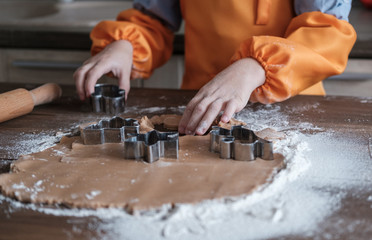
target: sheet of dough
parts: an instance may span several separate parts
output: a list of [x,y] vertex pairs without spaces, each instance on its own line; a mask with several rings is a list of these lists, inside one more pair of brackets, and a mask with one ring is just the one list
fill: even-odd
[[249,193],[268,181],[283,165],[283,156],[275,155],[275,161],[258,160],[251,162],[243,162],[219,159],[218,154],[209,152],[209,136],[182,136],[180,140],[179,159],[163,159],[151,164],[140,161],[123,159],[123,143],[117,143],[98,145],[82,145],[79,137],[71,138],[63,138],[59,144],[42,152],[23,156],[13,164],[11,173],[0,174],[0,187],[3,194],[25,202],[45,203],[52,204],[56,203],[76,207],[92,208],[107,207],[124,207],[130,212],[134,210],[144,210],[159,207],[164,204],[185,203],[195,203],[203,200],[221,198],[228,196],[237,196]]

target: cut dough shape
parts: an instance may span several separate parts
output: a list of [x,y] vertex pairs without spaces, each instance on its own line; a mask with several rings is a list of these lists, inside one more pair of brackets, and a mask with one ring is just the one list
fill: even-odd
[[173,115],[175,116],[169,116],[164,118],[163,123],[165,128],[171,130],[178,130],[178,126],[181,119],[181,116],[177,115]]
[[286,138],[286,135],[282,132],[278,132],[275,130],[271,128],[268,128],[258,131],[255,132],[256,136],[257,136],[263,139],[272,141],[276,142],[275,141],[281,140]]
[[228,123],[224,123],[221,121],[219,121],[217,125],[222,128],[229,129],[231,129],[232,126],[243,126],[247,124],[243,122],[235,119],[233,117]]
[[209,199],[217,199],[248,194],[269,181],[284,164],[282,155],[275,154],[275,160],[267,161],[259,159],[251,162],[244,162],[220,159],[218,154],[209,152],[209,136],[184,136],[179,138],[179,159],[162,159],[151,164],[140,161],[123,159],[123,143],[113,143],[98,145],[83,145],[79,137],[68,138],[64,137],[59,144],[41,152],[23,156],[12,164],[12,169],[10,173],[0,175],[0,189],[3,194],[23,202],[28,202],[54,204],[56,203],[81,208],[89,208],[112,207],[124,208],[131,212],[135,210],[144,210],[160,207],[165,204],[194,203]]
[[142,117],[139,121],[140,127],[140,133],[145,133],[150,131],[154,129],[154,127],[153,123],[149,120],[147,116]]
[[173,130],[177,131],[179,123],[182,117],[181,115],[169,114],[165,114],[161,115],[156,115],[150,118],[151,123],[154,125],[158,125],[163,124],[164,128],[168,129],[169,130]]

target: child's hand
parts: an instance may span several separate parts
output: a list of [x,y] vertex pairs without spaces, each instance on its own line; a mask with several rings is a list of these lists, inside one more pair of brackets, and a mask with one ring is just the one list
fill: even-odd
[[133,50],[132,46],[130,42],[125,40],[119,40],[110,44],[103,50],[101,52],[85,61],[81,67],[76,70],[73,76],[75,80],[77,92],[81,100],[83,100],[91,95],[94,91],[94,87],[98,79],[103,75],[111,72],[118,80],[118,84],[120,88],[125,90],[126,98],[130,88],[130,75],[131,71],[133,54]]
[[181,120],[178,129],[180,133],[184,133],[190,135],[196,134],[200,135],[204,134],[221,111],[223,111],[223,115],[221,117],[221,121],[226,123],[230,120],[234,113],[241,111],[246,105],[253,90],[262,85],[265,81],[265,72],[261,65],[255,60],[251,58],[246,58],[237,61],[225,69],[217,75],[212,80],[202,87],[193,99],[188,104]]

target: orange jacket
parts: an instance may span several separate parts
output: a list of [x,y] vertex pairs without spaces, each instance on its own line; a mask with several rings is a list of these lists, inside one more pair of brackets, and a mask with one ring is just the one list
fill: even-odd
[[[207,0],[179,0],[180,7],[182,16],[185,22],[185,73],[182,85],[182,89],[199,89],[219,72],[235,61],[247,57],[251,57],[255,59],[262,65],[266,72],[266,82],[252,93],[250,101],[265,103],[279,102],[298,94],[312,94],[321,95],[325,94],[321,81],[329,76],[342,73],[346,66],[349,53],[356,39],[356,34],[352,26],[346,21],[320,11],[305,12],[296,16],[293,0],[267,0],[245,1]],[[92,44],[92,54],[96,54],[112,41],[123,39],[129,40],[134,47],[132,78],[146,78],[150,76],[153,70],[166,62],[171,57],[174,33],[160,20],[134,9],[130,9],[120,13],[115,21],[103,21],[96,26],[91,33]]]

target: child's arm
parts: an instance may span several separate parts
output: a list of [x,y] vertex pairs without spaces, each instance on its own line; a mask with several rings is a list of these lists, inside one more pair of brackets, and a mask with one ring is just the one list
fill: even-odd
[[[77,90],[81,99],[84,99],[94,91],[94,86],[97,81],[103,74],[111,72],[114,76],[119,78],[119,86],[125,89],[128,94],[130,88],[129,79],[138,78],[148,78],[154,69],[165,63],[171,56],[173,49],[173,31],[179,26],[181,19],[181,14],[169,16],[162,14],[167,12],[171,13],[173,9],[165,10],[169,7],[178,7],[172,5],[162,4],[160,10],[155,5],[148,6],[145,4],[157,2],[155,1],[144,1],[136,0],[133,5],[138,9],[131,9],[121,12],[118,16],[116,21],[104,21],[99,23],[92,31],[90,35],[93,43],[91,49],[92,55],[96,55],[84,63],[82,67],[77,70],[74,75]],[[126,40],[125,42],[130,43],[131,47],[126,44],[113,44],[119,40]],[[168,1],[171,2],[179,2],[177,1]],[[107,45],[109,47],[106,51]]]
[[[229,79],[228,75],[220,74],[204,87],[199,92],[186,108],[184,115],[180,122],[179,132],[189,134],[204,134],[214,119],[220,111],[225,111],[220,119],[224,122],[229,121],[232,115],[242,109],[249,99],[254,102],[269,103],[283,101],[299,93],[329,76],[342,73],[346,65],[349,53],[356,39],[356,34],[352,26],[346,21],[350,10],[351,1],[345,1],[335,0],[331,1],[313,0],[295,0],[296,11],[299,15],[291,21],[283,38],[268,36],[259,36],[250,38],[243,42],[232,59],[232,62],[254,58],[264,70],[265,79],[262,83],[260,74],[251,74],[237,81]],[[223,71],[232,71],[245,72],[240,69],[236,69],[231,65]],[[213,88],[214,83],[219,83],[219,92]],[[249,85],[250,91],[246,89],[245,85]],[[240,63],[238,68],[245,67]],[[235,95],[234,99],[227,98]]]
[[347,22],[348,16],[351,6],[351,1],[335,0],[330,1],[316,0],[296,0],[295,5],[297,16],[290,23],[283,38],[268,36],[258,36],[250,38],[243,42],[233,57],[232,61],[247,57],[251,57],[257,60],[264,67],[266,74],[266,79],[265,83],[253,91],[250,101],[255,102],[270,103],[283,101],[298,94],[317,83],[330,76],[339,74],[343,72],[346,66],[348,60],[348,56],[356,40],[356,34],[354,28]]

